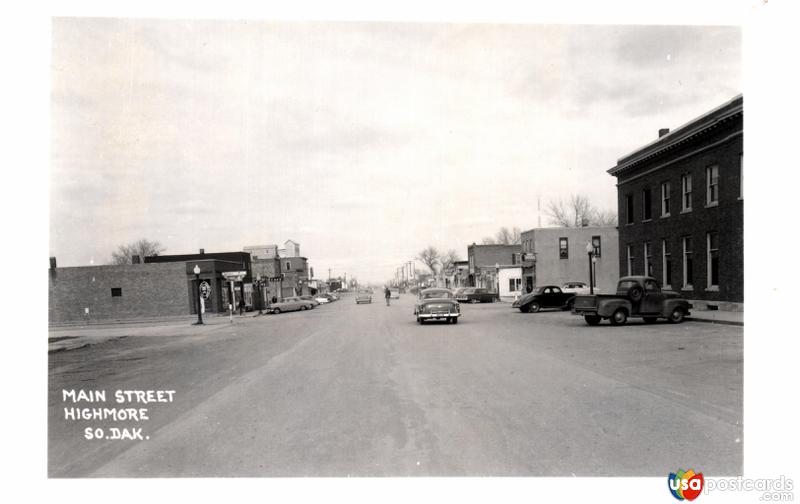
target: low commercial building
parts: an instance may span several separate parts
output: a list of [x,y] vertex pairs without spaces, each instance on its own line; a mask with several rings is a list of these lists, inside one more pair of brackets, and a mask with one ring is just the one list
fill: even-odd
[[498,292],[499,273],[501,268],[512,266],[520,266],[519,259],[522,249],[521,245],[479,245],[474,243],[468,246],[468,286],[485,288],[493,292]]
[[740,95],[672,131],[661,129],[656,140],[621,158],[608,172],[617,178],[619,214],[619,268],[623,274],[645,274],[654,276],[666,287],[678,291],[697,306],[707,305],[722,309],[743,309],[743,97]]
[[[252,283],[254,279],[252,275],[250,254],[245,252],[225,252],[207,253],[202,249],[196,254],[187,254],[148,256],[144,258],[144,264],[165,263],[185,263],[190,270],[197,264],[201,269],[201,282],[204,276],[208,274],[208,280],[212,282],[212,288],[211,295],[217,294],[220,303],[212,302],[214,307],[219,307],[219,311],[226,311],[231,303],[235,309],[243,302],[246,307],[252,308],[254,304]],[[231,281],[227,279],[225,273],[231,274],[235,272],[243,273],[238,279]]]
[[537,228],[521,232],[523,290],[530,293],[536,286],[549,285],[561,285],[567,282],[578,281],[589,283],[589,255],[587,251],[587,244],[592,243],[593,282],[602,292],[613,292],[619,279],[619,242],[617,227],[584,227],[570,228],[561,227],[557,228]]
[[199,286],[194,270],[197,265],[200,271],[199,280],[208,296],[204,298],[205,312],[210,313],[221,313],[228,309],[227,300],[230,296],[230,284],[225,277],[225,273],[240,271],[241,263],[204,257],[193,261],[146,262],[142,264],[65,267],[57,268],[55,258],[51,258],[51,266],[49,272],[49,298],[48,315],[50,325],[90,323],[102,321],[123,320],[187,316],[197,313]]
[[505,266],[500,268],[499,275],[499,296],[502,301],[512,301],[522,294],[522,268],[519,266]]

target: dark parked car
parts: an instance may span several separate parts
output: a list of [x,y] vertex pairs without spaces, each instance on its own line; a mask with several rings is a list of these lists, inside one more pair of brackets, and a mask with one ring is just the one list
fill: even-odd
[[574,301],[573,314],[583,316],[588,325],[598,325],[602,319],[609,319],[612,325],[624,325],[629,317],[642,317],[646,323],[654,323],[659,318],[666,318],[669,322],[676,323],[682,322],[686,316],[690,314],[691,304],[676,292],[667,290],[662,290],[655,278],[643,276],[631,276],[621,278],[618,284],[616,295],[587,295],[577,296]]
[[460,288],[455,299],[460,302],[471,303],[476,303],[493,302],[497,300],[497,294],[489,291],[484,288]]
[[418,300],[415,306],[414,314],[418,323],[422,324],[427,320],[435,320],[433,319],[445,320],[450,323],[456,324],[461,314],[459,304],[454,297],[452,292],[448,289],[436,288],[431,288],[420,291]]
[[524,295],[514,301],[511,308],[518,308],[520,311],[534,313],[539,311],[543,308],[547,308],[570,309],[576,294],[563,292],[560,287],[553,285],[547,285],[536,288],[533,292]]

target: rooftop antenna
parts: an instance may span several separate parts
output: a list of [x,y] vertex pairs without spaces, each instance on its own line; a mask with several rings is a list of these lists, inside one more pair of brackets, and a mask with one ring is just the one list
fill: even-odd
[[541,216],[540,199],[540,195],[537,195],[537,209],[538,223],[537,227],[540,228],[541,228]]

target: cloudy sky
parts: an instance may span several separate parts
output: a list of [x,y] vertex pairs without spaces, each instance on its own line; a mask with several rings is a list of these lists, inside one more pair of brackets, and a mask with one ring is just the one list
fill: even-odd
[[116,246],[143,238],[162,242],[168,254],[241,250],[243,246],[297,241],[319,275],[331,271],[378,282],[393,276],[394,270],[428,244],[466,256],[466,246],[504,226],[528,229],[537,226],[537,202],[582,193],[600,208],[616,209],[615,180],[605,172],[622,156],[656,138],[659,127],[674,128],[741,93],[741,29],[733,27],[290,22],[62,18],[53,20],[50,200],[50,253],[63,266],[107,263]]

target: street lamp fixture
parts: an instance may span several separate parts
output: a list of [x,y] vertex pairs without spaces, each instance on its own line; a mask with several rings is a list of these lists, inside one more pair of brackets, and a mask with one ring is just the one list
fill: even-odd
[[595,249],[591,242],[587,242],[586,249],[588,255],[589,263],[589,276],[590,294],[593,295],[593,276],[594,278],[593,271],[593,257]]
[[193,273],[195,274],[196,288],[196,294],[197,292],[196,301],[196,307],[198,318],[197,322],[193,325],[203,325],[202,315],[201,308],[201,302],[200,298],[202,295],[200,288],[200,280],[199,275],[201,271],[198,264],[193,269]]

